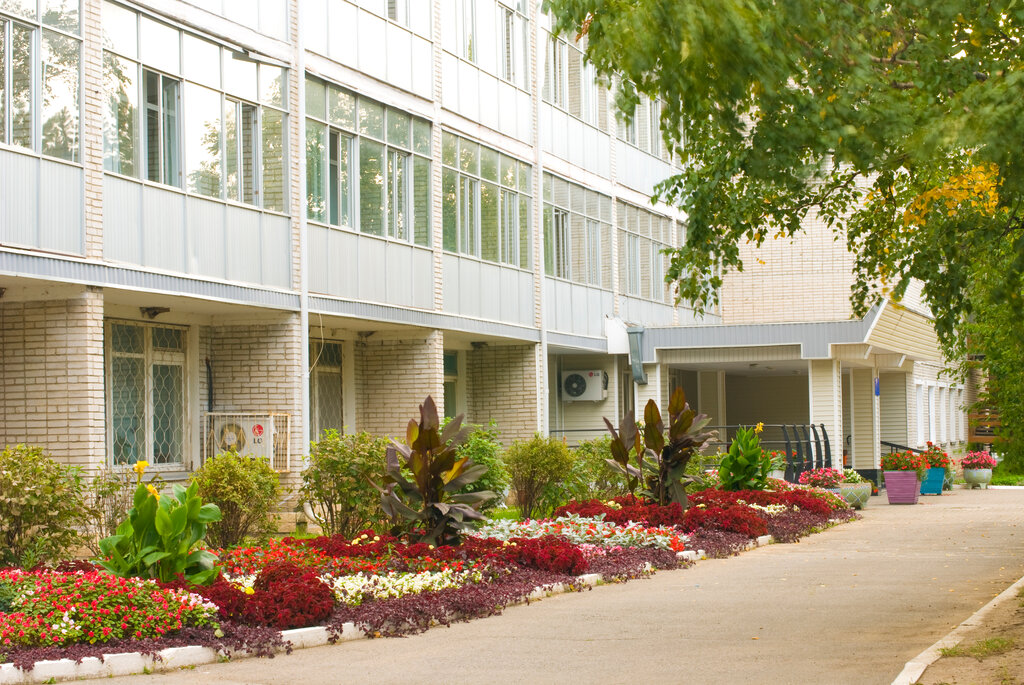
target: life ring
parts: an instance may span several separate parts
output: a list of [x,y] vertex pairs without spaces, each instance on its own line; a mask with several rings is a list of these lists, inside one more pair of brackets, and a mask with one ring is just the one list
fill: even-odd
[[227,451],[239,453],[244,447],[246,443],[245,431],[241,426],[235,423],[231,422],[222,425],[218,434],[217,445],[221,451]]

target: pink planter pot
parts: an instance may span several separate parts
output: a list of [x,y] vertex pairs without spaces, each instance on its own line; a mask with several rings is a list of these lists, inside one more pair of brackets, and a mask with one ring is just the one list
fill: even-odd
[[920,482],[915,471],[884,471],[885,487],[889,504],[917,504],[920,492]]

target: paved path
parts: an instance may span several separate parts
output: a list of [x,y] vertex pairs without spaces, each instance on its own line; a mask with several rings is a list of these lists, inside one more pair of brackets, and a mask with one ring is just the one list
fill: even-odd
[[528,606],[509,608],[504,614],[402,639],[365,640],[300,651],[271,660],[251,659],[159,675],[103,680],[116,685],[182,683],[557,683],[771,683],[890,683],[904,664],[1024,574],[1024,489],[979,491],[956,490],[941,497],[926,497],[919,506],[887,506],[884,497],[873,498],[863,520],[815,535],[796,545],[771,545],[730,559],[704,561],[687,570],[659,573],[651,579],[595,588],[592,592],[556,596]]

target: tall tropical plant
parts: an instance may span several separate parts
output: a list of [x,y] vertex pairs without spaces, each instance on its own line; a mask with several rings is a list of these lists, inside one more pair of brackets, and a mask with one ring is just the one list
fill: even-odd
[[[460,457],[457,450],[471,432],[462,426],[463,416],[459,415],[441,430],[436,405],[429,395],[420,407],[420,420],[411,419],[408,424],[405,444],[392,441],[386,451],[386,477],[384,487],[377,486],[381,493],[381,507],[394,522],[404,520],[413,527],[424,530],[418,537],[421,542],[440,545],[458,544],[461,540],[461,533],[474,521],[486,518],[478,511],[482,505],[496,496],[492,491],[457,493],[461,489],[482,477],[487,471],[487,466],[475,464],[468,456]],[[403,465],[412,476],[410,481],[403,473]],[[403,526],[397,523],[395,532],[401,532]]]
[[[637,425],[632,412],[627,413],[621,420],[618,431],[606,417],[604,420],[611,435],[612,459],[606,460],[609,465],[629,478],[629,490],[634,491],[639,484],[641,495],[661,505],[677,502],[684,508],[688,506],[685,488],[693,479],[685,474],[687,464],[705,442],[714,436],[716,431],[704,431],[711,418],[703,414],[697,415],[686,402],[685,392],[680,386],[672,395],[669,402],[669,419],[667,429],[655,400],[649,400],[645,408],[642,431]],[[635,455],[635,465],[630,462],[631,453]]]

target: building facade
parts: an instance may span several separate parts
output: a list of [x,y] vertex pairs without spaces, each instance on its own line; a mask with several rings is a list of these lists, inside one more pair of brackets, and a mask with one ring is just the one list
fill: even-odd
[[849,259],[820,227],[768,259],[766,267],[729,277],[719,309],[698,320],[665,286],[665,249],[685,239],[684,216],[651,198],[656,184],[678,168],[658,136],[660,103],[643,101],[629,126],[614,117],[608,84],[598,83],[577,44],[550,35],[550,22],[533,0],[0,0],[0,442],[43,445],[51,455],[94,471],[145,459],[173,480],[196,468],[204,456],[231,446],[265,456],[294,477],[310,440],[328,428],[399,435],[425,395],[474,422],[496,421],[506,441],[548,431],[575,440],[601,432],[602,422],[682,385],[695,405],[720,423],[823,423],[863,469],[877,464],[881,439],[903,444],[964,440],[963,389],[944,379],[927,311],[912,302],[881,304],[863,321],[848,320]]

